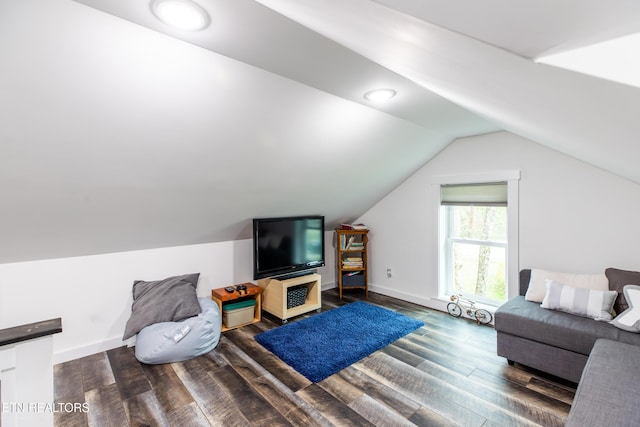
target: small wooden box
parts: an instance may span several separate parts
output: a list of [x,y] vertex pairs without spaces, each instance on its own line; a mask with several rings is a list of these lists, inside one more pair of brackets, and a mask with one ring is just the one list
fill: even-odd
[[[224,332],[251,323],[255,323],[261,321],[262,297],[262,288],[251,283],[243,283],[242,285],[246,286],[246,290],[239,292],[237,290],[233,292],[229,292],[222,288],[212,289],[211,294],[212,300],[216,302],[219,308],[221,323],[221,331]],[[252,314],[252,319],[244,323],[238,323],[235,318],[230,322],[223,321],[224,315],[224,307],[228,304],[241,298],[246,298],[251,297],[255,299],[255,305],[246,311]],[[237,285],[233,285],[234,289]],[[227,326],[230,324],[234,326]]]

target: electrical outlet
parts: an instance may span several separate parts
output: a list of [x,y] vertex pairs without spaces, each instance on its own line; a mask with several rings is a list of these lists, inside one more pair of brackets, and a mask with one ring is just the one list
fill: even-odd
[[390,278],[392,277],[392,270],[391,268],[387,268],[386,273],[387,273],[387,277]]

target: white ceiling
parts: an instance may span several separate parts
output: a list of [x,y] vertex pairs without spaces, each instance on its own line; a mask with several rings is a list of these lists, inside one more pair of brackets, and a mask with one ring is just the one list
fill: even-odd
[[472,1],[456,0],[451,1],[433,0],[373,0],[378,3],[438,26],[448,29],[528,58],[533,58],[576,48],[640,31],[640,4],[635,0],[533,0],[529,1],[495,0]]
[[[157,19],[150,13],[149,0],[76,0],[76,1],[155,30],[189,42],[217,53],[277,74],[331,94],[381,110],[449,136],[471,135],[496,130],[496,127],[453,103],[421,87],[415,83],[367,59],[252,0],[198,0],[211,16],[212,24],[200,32],[175,30]],[[371,89],[381,87],[393,87],[400,95],[392,102],[382,105],[374,105],[364,99],[363,94]]]
[[[632,162],[640,153],[634,140],[640,129],[634,113],[640,105],[639,90],[535,63],[527,58],[638,31],[640,6],[634,1],[511,2],[329,0],[198,0],[212,16],[212,25],[205,31],[185,35],[171,31],[152,19],[147,0],[0,0],[0,117],[0,188],[2,196],[0,263],[249,238],[252,217],[317,213],[327,215],[327,227],[357,218],[456,138],[505,128],[640,183],[640,173]],[[370,105],[361,95],[374,87],[394,87],[399,95],[386,105]]]
[[640,88],[640,50],[640,32],[574,49],[536,58],[536,62],[551,65],[620,83]]

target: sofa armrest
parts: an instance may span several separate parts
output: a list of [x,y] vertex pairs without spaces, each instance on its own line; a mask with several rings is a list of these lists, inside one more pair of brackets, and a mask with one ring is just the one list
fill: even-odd
[[529,284],[531,276],[531,269],[524,269],[520,271],[519,276],[519,293],[522,297],[526,294]]

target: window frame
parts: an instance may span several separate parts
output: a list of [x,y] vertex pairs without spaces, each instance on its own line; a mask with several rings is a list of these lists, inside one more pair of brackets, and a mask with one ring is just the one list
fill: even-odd
[[520,170],[506,170],[471,174],[459,174],[433,177],[431,192],[432,207],[436,220],[431,226],[434,231],[434,235],[439,237],[435,240],[433,249],[438,259],[438,270],[437,274],[438,292],[437,299],[447,300],[449,295],[445,295],[445,276],[444,263],[442,251],[444,234],[441,229],[441,210],[440,189],[441,185],[462,184],[471,184],[495,182],[503,181],[507,183],[507,195],[508,199],[507,212],[507,246],[506,261],[507,299],[519,294],[519,287],[518,283],[519,271],[519,191]]

